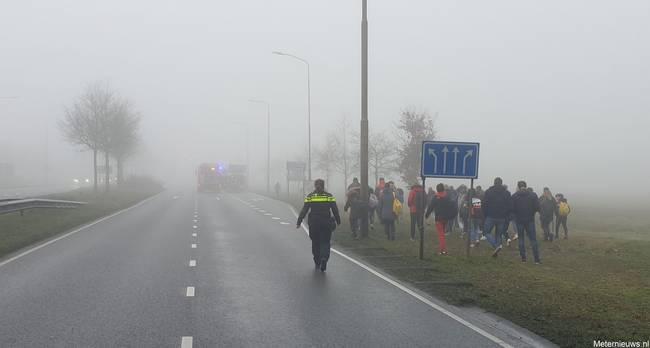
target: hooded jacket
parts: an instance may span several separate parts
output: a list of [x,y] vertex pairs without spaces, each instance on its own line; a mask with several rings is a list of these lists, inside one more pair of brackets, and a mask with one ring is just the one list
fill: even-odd
[[379,199],[379,210],[380,216],[382,220],[390,221],[395,220],[396,217],[393,211],[393,202],[395,198],[395,191],[391,188],[383,188],[382,195]]
[[419,185],[414,185],[410,191],[409,194],[407,203],[410,209],[410,213],[415,214],[419,212],[421,213],[424,212],[424,206],[426,206],[423,187]]
[[543,195],[539,198],[540,206],[540,218],[545,221],[549,221],[553,219],[553,215],[554,215],[557,208],[557,203],[553,197],[547,197]]
[[449,211],[446,211],[450,205],[448,204],[443,204],[444,199],[448,201],[447,192],[437,192],[427,208],[426,217],[427,219],[431,214],[431,213],[435,211],[435,221],[447,221],[442,217],[451,215]]
[[485,218],[504,219],[508,217],[512,210],[512,197],[509,191],[502,185],[495,185],[486,190],[482,202],[482,208]]

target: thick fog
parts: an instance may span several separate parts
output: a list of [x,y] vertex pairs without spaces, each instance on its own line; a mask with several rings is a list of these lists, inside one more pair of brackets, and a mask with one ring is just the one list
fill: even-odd
[[[89,83],[102,80],[132,102],[142,117],[142,141],[138,152],[127,164],[127,173],[150,174],[170,182],[194,184],[194,170],[200,162],[219,161],[245,164],[248,147],[255,184],[264,184],[266,161],[266,107],[248,100],[262,99],[271,103],[271,129],[272,183],[284,181],[284,162],[306,158],[307,122],[306,67],[300,61],[270,53],[278,50],[306,58],[311,65],[312,141],[315,147],[322,143],[327,132],[339,126],[344,115],[356,130],[360,115],[361,66],[360,33],[361,0],[130,1],[3,1],[0,13],[0,162],[12,163],[25,184],[52,184],[92,175],[91,154],[65,142],[58,126],[66,106],[71,105]],[[434,114],[439,139],[481,142],[480,184],[488,186],[494,176],[502,176],[509,186],[523,178],[536,188],[543,186],[575,194],[597,192],[648,196],[650,119],[650,2],[643,0],[487,1],[369,0],[369,117],[371,130],[393,133],[400,111],[409,107]]]

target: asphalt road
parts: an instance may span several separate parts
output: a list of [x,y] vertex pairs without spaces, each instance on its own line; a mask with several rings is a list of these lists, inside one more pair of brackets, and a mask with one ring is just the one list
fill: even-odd
[[309,240],[303,229],[295,229],[295,214],[285,204],[250,194],[197,194],[189,192],[182,193],[166,192],[140,205],[17,258],[0,260],[0,347],[205,347],[310,346],[417,347],[493,347],[506,344],[440,311],[340,255],[333,254],[326,273],[314,272]]

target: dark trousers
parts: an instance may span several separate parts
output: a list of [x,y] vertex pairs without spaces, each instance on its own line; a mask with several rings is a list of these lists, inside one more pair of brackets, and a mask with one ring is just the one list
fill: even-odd
[[383,219],[382,222],[384,225],[386,235],[388,240],[395,240],[395,220],[390,219]]
[[351,213],[349,218],[350,226],[352,233],[352,234],[357,235],[355,234],[359,231],[361,219],[358,215],[359,215],[358,212],[353,212],[355,213]]
[[542,227],[545,241],[553,241],[553,234],[551,230],[552,217],[540,217],[540,223]]
[[418,230],[422,228],[423,224],[423,216],[422,214],[414,213],[410,213],[410,222],[411,220],[410,235],[411,239],[416,239],[416,225],[418,229]]
[[562,226],[564,231],[565,237],[566,238],[568,238],[567,218],[566,216],[562,217],[563,216],[558,216],[556,220],[555,232],[555,236],[557,240],[559,237],[559,230],[560,226]]
[[332,232],[329,226],[313,225],[309,225],[309,236],[312,242],[312,251],[314,262],[320,264],[321,260],[327,261],[330,256],[330,243]]
[[519,250],[521,258],[524,262],[526,259],[525,236],[527,235],[530,241],[533,252],[535,262],[540,262],[540,257],[536,235],[535,221],[533,220],[528,222],[523,223],[521,222],[517,222],[517,230],[518,234]]

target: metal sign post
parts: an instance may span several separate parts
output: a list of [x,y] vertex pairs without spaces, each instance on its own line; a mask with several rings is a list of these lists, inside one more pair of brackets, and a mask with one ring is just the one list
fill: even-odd
[[[472,207],[472,193],[474,185],[474,179],[478,179],[480,143],[471,142],[453,142],[431,141],[423,141],[422,145],[421,160],[421,174],[423,181],[423,189],[425,189],[425,181],[426,177],[435,178],[458,179],[470,179],[470,190],[468,193],[468,233],[466,247],[467,256],[470,256],[470,249],[472,225],[471,211]],[[424,220],[421,232],[420,249],[420,259],[423,259],[423,250]]]

